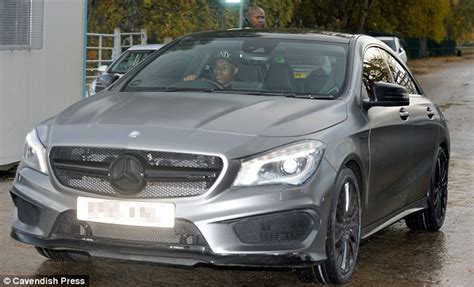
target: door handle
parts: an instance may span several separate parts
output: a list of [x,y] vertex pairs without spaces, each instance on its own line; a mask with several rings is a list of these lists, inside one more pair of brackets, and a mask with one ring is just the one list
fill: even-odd
[[400,118],[403,120],[407,120],[409,116],[409,114],[407,110],[403,107],[402,108],[401,107],[399,111],[400,115]]
[[427,107],[426,111],[427,111],[428,118],[432,119],[434,117],[435,113],[431,107]]

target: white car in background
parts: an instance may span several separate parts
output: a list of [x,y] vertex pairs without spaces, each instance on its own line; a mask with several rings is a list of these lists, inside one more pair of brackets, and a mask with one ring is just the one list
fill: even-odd
[[388,36],[381,36],[377,37],[374,37],[383,42],[396,52],[399,58],[405,63],[407,62],[407,56],[406,52],[402,46],[401,43],[400,39],[398,37]]
[[91,84],[89,90],[89,97],[101,91],[110,85],[123,75],[130,69],[135,66],[139,63],[149,55],[163,46],[163,44],[151,44],[149,45],[136,45],[131,47],[125,51],[109,66],[104,65],[99,67],[98,70],[100,74]]

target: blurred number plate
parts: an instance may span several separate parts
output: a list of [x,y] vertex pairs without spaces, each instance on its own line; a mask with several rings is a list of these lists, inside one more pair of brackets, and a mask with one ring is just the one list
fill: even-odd
[[105,223],[127,225],[137,226],[160,227],[170,228],[174,227],[175,215],[175,208],[174,204],[170,203],[144,202],[109,200],[93,198],[78,197],[77,202],[77,218],[80,220]]
[[306,78],[306,73],[304,72],[294,72],[294,78],[300,79],[305,78]]

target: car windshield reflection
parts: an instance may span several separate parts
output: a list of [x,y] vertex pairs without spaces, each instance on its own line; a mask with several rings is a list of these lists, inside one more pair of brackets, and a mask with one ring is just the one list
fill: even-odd
[[280,39],[259,37],[225,38],[195,38],[189,37],[180,41],[152,61],[128,81],[124,91],[177,91],[190,90],[208,92],[232,92],[236,94],[267,95],[271,94],[284,96],[298,95],[313,98],[333,98],[338,96],[344,87],[347,62],[347,44],[333,43],[318,41]]

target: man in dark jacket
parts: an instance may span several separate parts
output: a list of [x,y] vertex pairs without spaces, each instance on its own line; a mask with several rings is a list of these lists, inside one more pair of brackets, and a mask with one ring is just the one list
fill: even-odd
[[245,19],[243,25],[244,28],[264,28],[265,26],[265,13],[264,11],[261,7],[255,6],[249,8],[248,15]]

